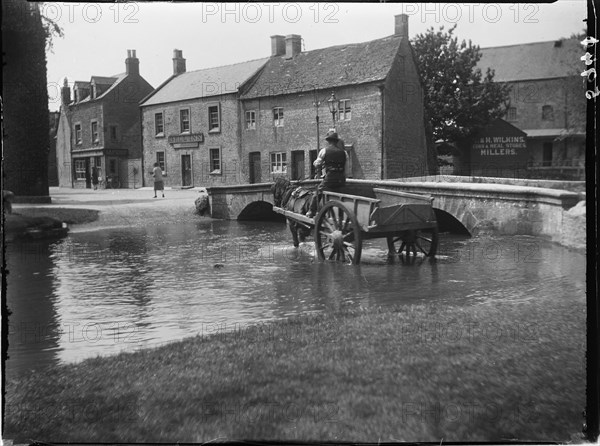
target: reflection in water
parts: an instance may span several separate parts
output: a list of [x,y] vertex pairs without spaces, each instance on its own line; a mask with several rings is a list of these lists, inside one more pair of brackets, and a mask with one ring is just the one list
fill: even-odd
[[409,261],[388,262],[384,239],[366,242],[361,266],[315,262],[312,257],[313,243],[307,243],[294,250],[286,226],[279,223],[216,221],[206,219],[193,224],[156,225],[145,228],[126,228],[74,233],[59,242],[12,243],[8,247],[8,305],[13,312],[10,321],[8,373],[37,368],[56,362],[75,362],[86,357],[151,346],[189,336],[211,332],[215,326],[232,327],[290,316],[378,305],[416,304],[473,306],[507,302],[534,301],[539,307],[567,297],[580,303],[584,301],[585,256],[531,237],[478,238],[442,237],[438,261],[420,258]]

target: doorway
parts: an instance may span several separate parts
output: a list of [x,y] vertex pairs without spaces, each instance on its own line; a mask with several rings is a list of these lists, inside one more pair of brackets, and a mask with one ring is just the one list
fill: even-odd
[[261,159],[260,152],[251,152],[249,155],[249,183],[261,183]]
[[192,184],[192,176],[191,159],[191,155],[187,154],[188,155],[181,155],[182,187],[191,186]]
[[315,162],[318,156],[318,150],[309,150],[310,173],[310,178],[315,178],[316,172],[316,168],[314,165],[314,160]]
[[551,142],[545,142],[543,143],[542,164],[544,166],[551,166],[552,164],[553,152],[553,143]]
[[86,188],[90,189],[92,186],[91,176],[92,174],[91,169],[90,158],[85,158],[85,172]]
[[303,180],[305,176],[305,152],[302,150],[291,151],[292,157],[292,165],[291,180]]

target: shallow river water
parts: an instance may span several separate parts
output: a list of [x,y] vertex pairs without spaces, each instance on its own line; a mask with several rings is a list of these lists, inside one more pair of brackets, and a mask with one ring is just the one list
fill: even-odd
[[291,245],[291,237],[283,223],[216,221],[206,219],[195,223],[74,232],[60,241],[14,242],[7,245],[7,303],[10,310],[9,357],[6,366],[8,374],[41,368],[54,363],[71,363],[90,357],[149,347],[195,335],[204,335],[244,327],[254,323],[315,312],[331,312],[349,308],[413,304],[474,306],[490,304],[498,300],[505,302],[531,300],[542,309],[566,297],[582,307],[585,297],[585,256],[534,237],[483,237],[441,236],[438,260],[434,262],[419,258],[410,263],[388,263],[384,240],[373,241],[363,249],[363,263],[359,266],[315,262],[310,242],[295,250]]

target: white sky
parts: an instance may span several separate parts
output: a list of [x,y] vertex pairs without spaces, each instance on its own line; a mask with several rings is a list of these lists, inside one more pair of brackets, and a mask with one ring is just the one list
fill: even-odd
[[108,4],[82,3],[42,3],[43,13],[63,27],[64,38],[54,38],[54,47],[47,57],[50,110],[59,109],[59,89],[66,75],[71,86],[74,80],[88,81],[92,75],[109,76],[124,72],[127,49],[135,49],[140,62],[140,74],[155,88],[172,74],[173,49],[181,49],[189,71],[271,56],[270,35],[301,34],[305,51],[335,45],[368,41],[394,34],[394,14],[409,13],[409,38],[433,26],[436,30],[442,25],[447,28],[457,23],[456,36],[484,47],[553,40],[585,30],[586,0],[560,0],[553,4],[444,3],[440,4],[399,3],[392,4],[378,3],[189,3],[139,2]]

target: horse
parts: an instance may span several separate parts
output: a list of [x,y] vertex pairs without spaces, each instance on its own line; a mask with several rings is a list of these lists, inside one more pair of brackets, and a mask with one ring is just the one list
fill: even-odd
[[[286,178],[280,177],[276,179],[272,189],[274,201],[274,205],[290,211],[296,213],[304,215],[310,210],[310,204],[315,193],[314,188],[310,188],[294,185]],[[292,234],[294,247],[298,247],[300,242],[304,242],[306,238],[310,235],[310,228],[300,223],[287,219],[287,223]]]

